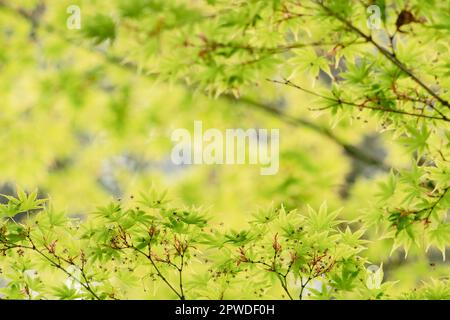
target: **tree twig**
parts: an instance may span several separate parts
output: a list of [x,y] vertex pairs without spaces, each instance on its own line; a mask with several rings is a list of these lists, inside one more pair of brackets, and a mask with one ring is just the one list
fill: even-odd
[[322,7],[325,11],[338,20],[351,30],[353,32],[357,34],[370,43],[384,56],[394,64],[406,74],[415,82],[420,86],[443,105],[450,109],[450,103],[435,92],[402,63],[398,58],[376,42],[370,35],[366,35],[365,33],[355,26],[349,21],[344,18],[339,14],[335,12],[324,4],[321,0],[315,1],[318,5]]

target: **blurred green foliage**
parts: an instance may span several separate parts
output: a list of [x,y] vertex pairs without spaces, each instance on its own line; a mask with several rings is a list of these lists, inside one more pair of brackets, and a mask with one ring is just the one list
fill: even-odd
[[[156,1],[146,0],[82,1],[0,0],[0,80],[1,193],[7,194],[1,207],[0,257],[1,277],[9,283],[1,291],[7,298],[223,298],[230,299],[253,298],[377,298],[448,299],[450,268],[444,257],[450,242],[448,211],[450,207],[449,58],[450,3],[446,1],[304,1],[284,0],[262,1]],[[257,165],[174,166],[170,159],[172,130],[179,128],[193,129],[193,120],[202,120],[208,128],[280,128],[280,172],[274,176],[261,176]],[[367,7],[374,3],[381,7],[381,30],[367,28]],[[80,6],[81,29],[67,29],[68,6]],[[370,264],[383,265],[384,278],[375,289],[366,284],[380,282],[365,271]],[[151,188],[170,191],[171,206],[154,194],[140,193]],[[180,273],[186,274],[183,290],[178,286]],[[167,264],[166,250],[174,260]],[[252,286],[241,284],[251,278]]]

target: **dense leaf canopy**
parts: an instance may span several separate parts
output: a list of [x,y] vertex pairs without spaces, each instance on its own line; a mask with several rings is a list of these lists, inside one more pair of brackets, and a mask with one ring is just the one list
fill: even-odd
[[[246,298],[301,299],[450,299],[450,268],[445,258],[450,242],[450,91],[450,2],[433,0],[379,0],[375,1],[313,0],[80,0],[76,1],[0,0],[0,151],[0,186],[0,290],[2,298],[27,299],[242,299]],[[279,128],[281,140],[279,173],[272,176],[261,175],[257,165],[173,165],[171,133],[178,127],[192,131],[194,120],[201,120],[207,128]]]

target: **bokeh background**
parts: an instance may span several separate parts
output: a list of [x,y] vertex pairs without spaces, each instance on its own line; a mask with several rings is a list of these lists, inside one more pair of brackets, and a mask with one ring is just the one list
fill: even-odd
[[[0,2],[0,193],[14,194],[16,185],[29,190],[38,189],[41,197],[48,198],[54,206],[70,215],[82,217],[112,198],[126,199],[152,187],[168,190],[171,200],[178,205],[193,205],[205,207],[215,223],[224,223],[227,228],[241,228],[255,211],[282,204],[289,208],[305,209],[306,204],[317,207],[326,200],[331,210],[343,207],[342,216],[356,221],[372,207],[378,181],[386,179],[391,165],[400,168],[410,166],[410,152],[387,133],[383,133],[376,118],[363,116],[338,120],[327,112],[311,112],[313,100],[307,93],[268,81],[259,81],[257,85],[245,87],[245,93],[210,95],[192,86],[158,76],[155,72],[164,68],[162,57],[165,47],[178,36],[173,33],[145,37],[124,19],[112,32],[107,23],[103,24],[104,38],[88,39],[94,15],[105,14],[117,19],[126,9],[126,1],[77,1],[82,13],[82,29],[73,31],[66,27],[67,7],[74,3],[64,0],[53,1],[20,0]],[[280,128],[280,172],[273,176],[260,176],[259,166],[241,165],[197,165],[175,166],[169,158],[173,144],[169,137],[175,128],[193,129],[194,119],[203,121],[204,129],[251,128]],[[439,252],[412,249],[406,260],[401,249],[387,256],[392,246],[392,239],[373,239],[366,254],[374,264],[384,264],[385,278],[400,280],[398,291],[410,289],[422,280],[449,275],[447,266]],[[179,24],[188,22],[193,16],[190,12],[177,16],[160,6],[143,18],[148,32],[155,31],[162,16],[173,29]],[[318,88],[327,86],[327,75],[321,73],[315,84]],[[201,1],[190,1],[186,10],[203,5]],[[181,49],[177,54],[181,57],[185,54]]]

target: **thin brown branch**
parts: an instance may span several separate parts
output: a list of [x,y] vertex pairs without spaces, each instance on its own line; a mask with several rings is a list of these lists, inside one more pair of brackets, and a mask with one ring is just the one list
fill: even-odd
[[369,35],[367,35],[362,31],[340,15],[325,5],[320,0],[315,2],[319,5],[329,14],[334,17],[342,23],[349,29],[353,32],[357,34],[378,49],[379,52],[394,64],[406,74],[415,82],[443,105],[450,109],[450,103],[435,92],[402,63],[396,56],[380,45]]
[[7,249],[19,248],[34,251],[46,260],[53,266],[60,270],[72,279],[73,279],[87,290],[95,299],[100,300],[102,300],[101,299],[90,286],[87,278],[84,278],[85,282],[82,281],[76,277],[62,266],[60,262],[56,262],[45,254],[36,246],[34,242],[30,236],[26,236],[31,246],[21,245],[19,245],[7,246]]
[[152,266],[155,270],[159,278],[168,286],[170,290],[176,294],[180,300],[184,300],[185,299],[183,295],[178,292],[167,279],[162,273],[156,264],[152,257],[151,252],[151,247],[149,244],[149,254],[146,253],[139,249],[134,246],[127,247],[141,254],[147,258],[150,262]]
[[[347,105],[355,107],[362,109],[366,109],[382,111],[390,113],[394,113],[421,118],[437,120],[445,121],[450,123],[450,119],[444,116],[442,117],[435,116],[415,113],[397,109],[387,108],[381,105],[375,106],[367,106],[366,104],[371,101],[367,100],[361,103],[357,103],[334,98],[332,97],[324,96],[310,90],[304,88],[286,79],[282,81],[269,79],[269,81],[276,83],[287,85],[305,92],[310,94],[333,102],[339,105]],[[331,106],[312,110],[323,110],[328,109],[333,107]]]

